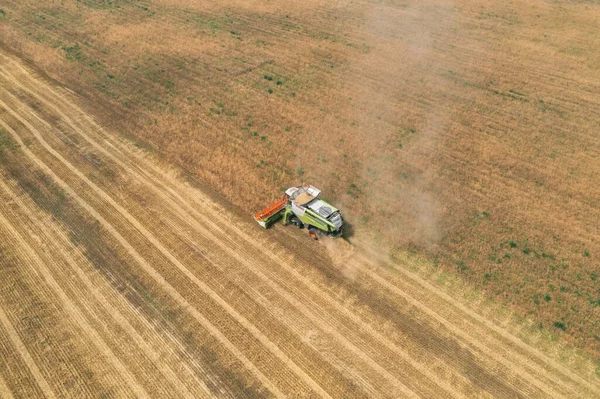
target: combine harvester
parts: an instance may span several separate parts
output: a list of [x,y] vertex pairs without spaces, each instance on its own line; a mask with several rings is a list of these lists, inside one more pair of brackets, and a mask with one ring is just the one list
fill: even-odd
[[262,227],[267,228],[281,218],[284,225],[291,223],[301,228],[308,227],[309,234],[313,239],[317,240],[317,231],[321,231],[329,235],[336,237],[342,235],[342,229],[343,219],[340,211],[322,200],[317,198],[320,192],[320,190],[310,185],[305,184],[299,187],[292,187],[285,191],[284,196],[278,201],[272,204],[261,212],[255,214],[255,219]]

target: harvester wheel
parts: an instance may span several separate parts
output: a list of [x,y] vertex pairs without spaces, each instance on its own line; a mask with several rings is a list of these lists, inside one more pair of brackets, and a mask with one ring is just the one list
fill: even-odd
[[308,231],[311,238],[315,240],[318,240],[317,231],[317,229],[313,227],[310,227]]

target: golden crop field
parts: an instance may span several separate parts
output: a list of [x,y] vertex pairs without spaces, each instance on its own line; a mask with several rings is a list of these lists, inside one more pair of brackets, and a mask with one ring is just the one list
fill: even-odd
[[[592,1],[311,1],[295,2],[82,0],[43,2],[7,0],[0,5],[0,271],[0,393],[16,396],[184,396],[594,397],[599,391],[600,326],[600,5]],[[345,214],[347,240],[312,242],[301,232],[281,226],[263,233],[249,215],[281,196],[282,190],[303,181],[314,185]]]

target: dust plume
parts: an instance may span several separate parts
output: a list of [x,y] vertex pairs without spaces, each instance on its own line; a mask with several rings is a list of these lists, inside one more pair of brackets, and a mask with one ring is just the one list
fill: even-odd
[[354,282],[358,276],[360,263],[356,261],[354,257],[356,249],[354,245],[343,239],[324,239],[319,241],[326,249],[334,265],[344,277]]
[[[413,99],[405,99],[405,93],[415,92],[424,97],[429,89],[428,82],[420,83],[430,70],[444,71],[443,61],[432,59],[432,47],[440,30],[452,25],[452,6],[434,8],[430,5],[420,4],[404,8],[381,5],[372,8],[366,29],[373,34],[374,42],[370,44],[372,49],[368,54],[353,61],[353,70],[365,70],[365,79],[372,79],[372,84],[362,85],[356,99],[360,106],[357,117],[360,128],[357,135],[351,139],[356,147],[361,149],[358,173],[364,180],[360,190],[365,194],[361,206],[371,215],[382,215],[375,227],[381,235],[405,246],[415,246],[429,251],[434,250],[443,235],[440,220],[442,213],[437,194],[440,190],[436,160],[442,146],[440,142],[449,119],[441,106],[434,101],[425,108],[414,109]],[[364,212],[360,210],[354,214],[355,201],[346,198],[349,219],[360,222]],[[382,83],[374,78],[379,70],[389,79]],[[436,81],[435,85],[438,92],[445,83]],[[429,161],[424,163],[418,159]]]

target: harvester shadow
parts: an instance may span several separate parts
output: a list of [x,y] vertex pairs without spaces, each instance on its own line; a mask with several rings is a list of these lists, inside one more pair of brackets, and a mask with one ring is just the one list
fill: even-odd
[[341,237],[347,242],[352,245],[351,238],[353,238],[355,234],[355,230],[352,224],[350,223],[346,220],[344,220],[343,231],[343,233]]

